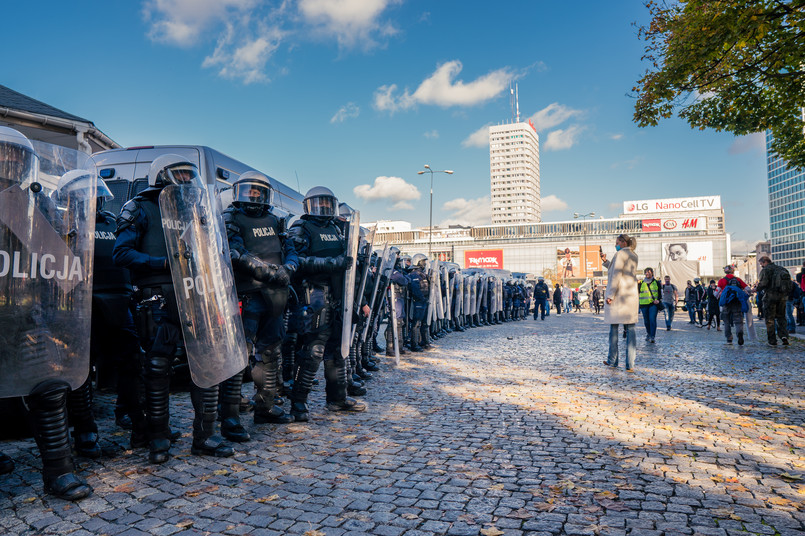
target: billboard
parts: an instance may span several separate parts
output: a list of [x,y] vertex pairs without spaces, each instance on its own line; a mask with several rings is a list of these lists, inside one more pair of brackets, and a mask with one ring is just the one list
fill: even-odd
[[701,196],[699,197],[676,198],[632,201],[624,201],[623,206],[623,213],[627,215],[653,213],[678,212],[700,210],[710,210],[721,209],[721,196]]
[[714,275],[713,258],[713,244],[711,241],[701,242],[681,242],[670,242],[662,244],[663,252],[663,263],[670,263],[684,261],[699,261],[699,274],[704,275]]
[[464,255],[465,259],[465,268],[492,268],[503,269],[503,249],[498,249],[496,250],[481,250],[465,251]]
[[643,232],[667,232],[685,230],[707,230],[707,220],[706,216],[696,216],[687,218],[663,218],[645,219],[641,220],[641,227]]
[[601,249],[599,245],[586,245],[588,246],[559,248],[557,250],[557,271],[558,279],[562,280],[568,278],[583,278],[592,277],[595,272],[602,272],[602,264],[600,256]]

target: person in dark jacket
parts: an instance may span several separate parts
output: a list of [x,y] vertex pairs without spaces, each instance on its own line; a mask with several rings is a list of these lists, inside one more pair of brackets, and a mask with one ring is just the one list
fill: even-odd
[[558,283],[556,283],[553,292],[553,302],[557,312],[557,315],[561,315],[562,309],[562,289]]
[[709,331],[714,322],[718,332],[721,331],[721,312],[719,304],[719,290],[716,284],[716,281],[711,279],[708,287],[706,290],[707,314],[708,312],[707,321],[707,328]]
[[544,277],[540,276],[539,275],[537,284],[534,287],[534,320],[536,320],[539,312],[540,318],[544,321],[546,314],[546,308],[548,308],[550,290],[544,280]]

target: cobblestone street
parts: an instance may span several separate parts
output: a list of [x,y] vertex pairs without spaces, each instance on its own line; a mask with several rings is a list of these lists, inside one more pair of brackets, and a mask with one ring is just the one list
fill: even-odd
[[0,534],[122,535],[221,534],[337,536],[344,535],[622,535],[699,534],[711,536],[746,534],[805,535],[805,344],[795,339],[790,348],[770,348],[757,342],[727,347],[723,333],[690,326],[681,314],[669,333],[661,319],[656,344],[648,346],[639,323],[636,374],[605,367],[608,328],[600,318],[585,312],[474,329],[442,338],[429,353],[404,355],[399,369],[381,358],[382,369],[369,384],[367,413],[334,415],[323,408],[323,384],[311,400],[311,423],[253,426],[249,415],[244,420],[254,439],[228,460],[190,456],[191,409],[187,394],[174,395],[172,427],[185,433],[172,450],[174,457],[164,466],[148,466],[146,449],[128,451],[128,435],[114,427],[108,395],[100,396],[99,417],[103,446],[111,455],[98,461],[79,459],[81,473],[96,490],[89,498],[74,504],[44,496],[34,440],[5,441],[0,448],[17,462],[17,470],[0,478]]

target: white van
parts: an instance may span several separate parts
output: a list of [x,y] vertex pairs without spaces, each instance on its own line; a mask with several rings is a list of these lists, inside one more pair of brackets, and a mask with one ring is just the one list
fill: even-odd
[[[147,177],[151,163],[155,158],[164,154],[176,154],[187,158],[198,166],[200,173],[208,185],[215,184],[221,194],[222,204],[225,208],[231,199],[231,186],[242,173],[255,169],[218,151],[205,146],[175,145],[164,145],[160,146],[145,146],[115,149],[98,152],[93,155],[98,167],[99,174],[115,196],[114,200],[105,204],[104,209],[118,215],[123,204],[148,186]],[[302,200],[304,196],[276,179],[268,177],[275,192],[274,205],[279,215],[286,216],[303,214]]]

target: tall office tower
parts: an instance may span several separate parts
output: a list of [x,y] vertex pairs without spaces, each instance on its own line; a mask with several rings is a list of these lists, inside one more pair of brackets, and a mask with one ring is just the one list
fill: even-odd
[[508,124],[489,127],[490,165],[492,217],[492,224],[512,224],[541,222],[540,191],[539,142],[538,135],[532,123],[516,121]]
[[773,262],[795,271],[805,262],[805,216],[803,216],[805,204],[805,170],[790,168],[785,160],[770,151],[771,135],[768,131],[766,136],[768,173],[771,257]]

